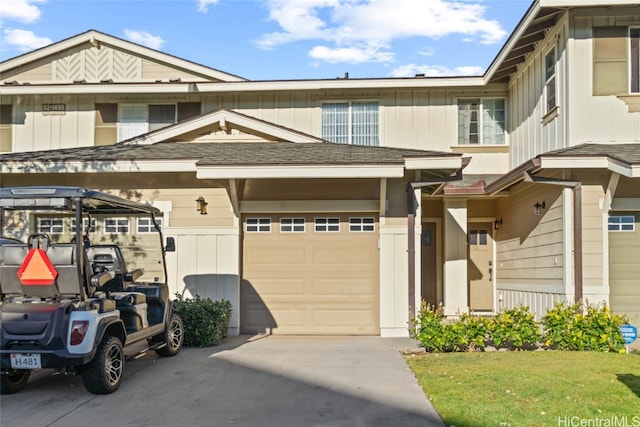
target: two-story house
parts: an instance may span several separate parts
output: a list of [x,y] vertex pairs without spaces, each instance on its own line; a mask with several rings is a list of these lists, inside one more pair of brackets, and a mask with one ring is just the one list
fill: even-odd
[[[491,313],[525,303],[540,316],[557,301],[605,302],[637,323],[640,315],[640,229],[640,6],[635,1],[535,0],[483,77],[350,79],[275,81],[251,81],[147,48],[93,30],[0,63],[0,153],[0,186],[47,184],[88,186],[152,202],[165,212],[161,224],[165,234],[176,238],[179,249],[168,257],[171,289],[184,295],[231,299],[234,309],[230,333],[407,335],[409,322],[422,300],[443,306],[446,314]],[[1,215],[3,233],[22,236],[36,230],[62,239],[75,225],[62,218],[33,216],[19,223]],[[129,234],[133,245],[143,242],[150,225],[131,218],[113,218],[91,224],[91,240],[107,242],[112,233]]]

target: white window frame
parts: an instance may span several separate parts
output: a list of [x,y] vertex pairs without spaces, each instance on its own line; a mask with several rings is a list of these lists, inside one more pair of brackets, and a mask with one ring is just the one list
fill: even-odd
[[[479,97],[469,98],[465,97],[457,99],[457,106],[458,112],[457,116],[458,134],[457,144],[460,146],[478,146],[482,145],[489,146],[503,146],[507,144],[507,131],[506,133],[507,121],[506,113],[507,111],[507,99],[504,97]],[[484,106],[490,101],[495,101],[500,99],[503,103],[502,137],[500,142],[485,143],[488,137],[485,133],[485,128],[490,124],[485,124],[485,111],[489,110]],[[478,116],[476,121],[477,125],[477,142],[461,142],[461,139],[466,139],[466,135],[462,135],[461,129],[463,125],[461,122],[461,106],[471,104],[477,101],[478,108],[477,113]],[[501,122],[494,119],[491,125],[495,127]],[[496,141],[495,134],[493,140]]]
[[[322,138],[335,143],[369,146],[379,146],[381,133],[380,128],[381,124],[380,111],[380,102],[376,100],[340,101],[325,101],[321,103],[321,132]],[[375,105],[375,116],[372,122],[366,123],[358,123],[354,118],[359,113],[353,106],[363,104]],[[332,123],[326,123],[325,120],[329,113],[324,110],[332,105],[342,105],[346,106],[346,120],[339,121],[334,119]],[[364,130],[375,128],[375,134],[364,132],[355,132],[356,128]],[[346,127],[346,135],[336,131],[338,127]]]
[[[89,227],[89,218],[83,218],[82,221],[82,234],[86,234],[87,232],[91,233],[95,233],[97,229],[97,222],[96,218],[91,218],[91,224]],[[72,218],[71,221],[70,232],[72,233],[76,233],[76,222],[75,218]]]
[[340,217],[318,217],[314,219],[314,231],[319,233],[328,232],[330,233],[335,232],[340,232]]
[[104,234],[128,234],[130,231],[130,222],[129,218],[104,218]]
[[[38,218],[37,227],[38,233],[44,233],[54,235],[63,234],[65,229],[64,220],[63,218],[45,217],[41,218]],[[48,222],[48,225],[44,225],[45,222]]]
[[305,218],[301,217],[289,217],[285,218],[280,218],[280,233],[304,233],[306,230],[306,222]]
[[250,218],[245,218],[245,232],[250,233],[270,233],[272,226],[272,222],[271,218],[267,217],[252,217]]
[[[139,136],[148,132],[177,122],[178,108],[176,103],[152,103],[148,104],[138,103],[122,103],[118,104],[118,142]],[[158,126],[154,126],[150,121],[150,108],[155,105],[162,106],[174,106],[174,117],[172,123],[168,123]],[[139,109],[134,116],[137,120],[125,121],[128,118],[125,116],[124,109]]]
[[630,27],[628,31],[629,47],[629,93],[640,93],[640,27]]
[[[558,96],[557,77],[557,51],[555,45],[545,53],[544,58],[544,102],[545,114],[553,112],[558,106],[558,101],[557,94]],[[549,75],[549,70],[547,66],[547,61],[550,55],[553,55],[553,73]],[[550,88],[553,88],[553,101],[551,105],[549,97]]]
[[[635,232],[636,230],[635,223],[636,225],[636,220],[635,215],[609,215],[608,220],[608,232]],[[624,219],[631,219],[631,222],[623,222]],[[615,218],[620,220],[619,222],[611,220]]]
[[350,217],[349,220],[349,232],[375,232],[375,217]]
[[[136,230],[137,234],[147,234],[156,233],[156,230],[152,223],[151,217],[146,217],[144,218],[136,218]],[[163,223],[163,218],[157,217],[155,218],[155,222],[159,227],[162,231]]]

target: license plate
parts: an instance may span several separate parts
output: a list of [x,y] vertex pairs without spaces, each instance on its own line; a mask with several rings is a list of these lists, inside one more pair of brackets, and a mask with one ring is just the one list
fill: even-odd
[[11,363],[11,367],[14,369],[34,369],[41,368],[41,354],[25,353],[11,353],[10,357]]

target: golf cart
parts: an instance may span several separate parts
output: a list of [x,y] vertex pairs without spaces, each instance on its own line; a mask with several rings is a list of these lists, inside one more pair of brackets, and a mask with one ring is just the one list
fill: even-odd
[[[182,320],[173,312],[166,278],[165,251],[175,251],[174,239],[168,238],[164,247],[158,208],[86,188],[41,186],[31,187],[0,188],[0,221],[3,235],[21,239],[0,242],[0,393],[16,393],[25,386],[33,369],[52,368],[67,374],[81,374],[85,388],[91,393],[102,394],[114,392],[120,385],[124,370],[125,359],[138,357],[153,349],[161,356],[174,356],[181,350],[184,336]],[[134,233],[129,231],[130,221],[138,225]]]

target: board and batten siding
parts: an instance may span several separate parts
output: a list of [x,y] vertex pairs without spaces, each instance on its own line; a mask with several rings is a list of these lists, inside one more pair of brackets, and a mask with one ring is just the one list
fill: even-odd
[[[511,156],[510,157],[510,167],[514,168],[528,160],[542,153],[565,147],[567,143],[566,132],[568,119],[567,96],[567,89],[566,82],[569,77],[567,46],[569,26],[565,15],[537,46],[526,61],[521,66],[509,85],[509,102],[508,106]],[[553,114],[546,114],[544,90],[545,84],[545,56],[554,46],[556,50],[556,104],[558,105],[557,116]]]
[[[563,219],[564,211],[562,191],[559,187],[522,184],[517,190],[513,190],[511,197],[498,200],[497,206],[503,221],[501,228],[496,231],[496,291],[499,310],[512,308],[521,305],[527,305],[539,318],[557,301],[564,300],[565,290],[563,282],[564,270],[567,266],[564,258],[565,246],[563,228]],[[546,207],[539,217],[534,214],[533,204],[544,201]]]
[[569,132],[571,146],[586,142],[597,143],[622,143],[640,140],[640,114],[631,111],[626,99],[637,99],[637,97],[624,96],[629,94],[628,61],[629,50],[628,27],[640,27],[640,7],[628,7],[620,8],[607,8],[577,9],[571,12],[573,33],[571,40],[572,52],[570,66],[571,72],[569,98],[571,108],[570,127]]

